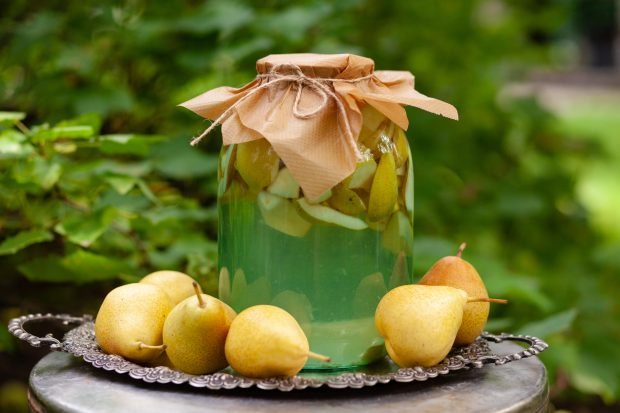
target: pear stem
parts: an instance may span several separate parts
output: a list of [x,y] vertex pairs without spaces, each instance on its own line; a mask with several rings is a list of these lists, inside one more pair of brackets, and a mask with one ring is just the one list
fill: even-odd
[[475,302],[487,302],[492,303],[507,304],[509,300],[503,299],[492,298],[484,297],[469,297],[467,301],[468,303]]
[[204,308],[206,305],[202,297],[202,291],[199,284],[196,282],[194,280],[192,284],[196,294],[200,308]]
[[331,360],[331,358],[326,356],[309,351],[308,356],[310,358],[321,361],[326,362],[330,362]]
[[138,344],[138,348],[141,349],[146,349],[159,350],[163,351],[168,347],[164,344],[158,345],[149,345],[139,341]]
[[456,254],[456,257],[461,257],[463,252],[467,245],[466,242],[462,242],[464,243],[461,243],[458,250]]

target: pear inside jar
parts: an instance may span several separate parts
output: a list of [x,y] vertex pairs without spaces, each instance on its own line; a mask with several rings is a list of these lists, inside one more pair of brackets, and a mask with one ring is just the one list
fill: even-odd
[[299,184],[265,139],[227,146],[222,149],[218,170],[219,258],[220,271],[233,276],[220,293],[237,312],[255,304],[273,304],[291,312],[303,326],[313,351],[331,356],[331,363],[308,362],[305,368],[348,368],[368,364],[383,356],[381,340],[373,321],[374,311],[380,299],[389,289],[411,281],[410,273],[413,236],[413,169],[409,145],[404,131],[367,104],[362,110],[364,121],[358,140],[358,147],[362,156],[352,174],[332,188],[317,197],[306,196]]

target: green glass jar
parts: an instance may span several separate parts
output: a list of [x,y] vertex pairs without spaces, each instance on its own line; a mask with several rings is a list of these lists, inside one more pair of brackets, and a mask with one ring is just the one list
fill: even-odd
[[271,304],[285,309],[295,317],[308,337],[311,351],[331,357],[331,363],[308,361],[306,369],[350,368],[371,363],[385,355],[383,342],[374,325],[374,313],[379,300],[388,290],[411,281],[413,230],[413,168],[410,148],[404,131],[367,104],[362,110],[363,122],[357,148],[362,155],[351,175],[317,198],[309,199],[268,141],[263,139],[224,146],[221,152],[218,172],[219,254],[219,297],[239,311],[256,304]]

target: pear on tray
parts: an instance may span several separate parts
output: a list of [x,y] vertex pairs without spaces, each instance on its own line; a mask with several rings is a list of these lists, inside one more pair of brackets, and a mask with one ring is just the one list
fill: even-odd
[[278,307],[270,305],[256,305],[246,309],[238,314],[231,324],[225,346],[226,357],[232,368],[244,376],[256,378],[283,377],[293,377],[302,369],[309,357],[328,362],[330,358],[310,352],[308,341],[302,329],[295,319],[286,311]]
[[190,374],[203,374],[212,373],[222,369],[228,365],[224,353],[225,341],[232,321],[236,314],[228,305],[213,297],[202,293],[198,284],[193,281],[192,286],[195,294],[176,305],[167,317],[163,327],[163,341],[166,346],[166,353],[171,363],[174,368]]
[[194,291],[192,287],[193,278],[186,274],[178,271],[163,270],[151,273],[142,278],[138,283],[145,284],[151,284],[161,288],[170,298],[172,306],[173,307],[180,302],[194,294]]
[[166,293],[157,286],[139,283],[131,283],[115,288],[107,294],[98,312],[95,323],[95,335],[97,343],[107,353],[120,355],[129,360],[140,362],[149,362],[159,357],[165,349],[162,339],[162,331],[165,320],[171,309],[170,299]]
[[453,346],[458,332],[462,324],[464,309],[468,302],[484,301],[505,302],[505,300],[490,299],[486,297],[471,297],[463,290],[447,286],[405,285],[393,289],[382,298],[377,307],[375,315],[375,324],[380,334],[385,340],[386,350],[393,361],[401,367],[428,367],[436,365],[446,357]]
[[[463,289],[469,296],[476,297],[488,298],[488,293],[483,281],[474,267],[468,262],[461,258],[462,253],[466,246],[466,244],[462,242],[456,255],[443,257],[434,264],[419,282],[419,284],[426,285],[441,285]],[[471,302],[465,305],[462,323],[457,333],[455,340],[455,345],[467,345],[473,343],[483,330],[486,324],[490,310],[490,306],[489,302]]]

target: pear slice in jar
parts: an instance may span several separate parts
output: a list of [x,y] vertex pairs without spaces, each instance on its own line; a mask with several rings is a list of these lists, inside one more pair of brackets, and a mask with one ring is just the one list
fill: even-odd
[[273,299],[270,304],[283,309],[291,314],[297,320],[307,337],[311,334],[311,330],[313,318],[312,310],[313,310],[312,304],[306,295],[292,290],[284,290],[277,294]]
[[376,134],[378,130],[382,123],[387,122],[387,118],[381,112],[377,111],[374,107],[367,103],[361,110],[362,117],[363,121],[359,136],[358,141],[362,143],[367,142],[374,142],[377,138]]
[[371,105],[367,103],[361,110],[363,121],[363,128],[370,130],[376,130],[382,122],[386,121],[386,116],[380,112]]
[[371,363],[379,360],[384,358],[387,354],[384,343],[383,339],[376,339],[371,342],[371,344],[361,356],[360,355],[361,360],[367,363]]
[[392,138],[394,147],[395,164],[397,169],[402,168],[409,156],[409,144],[406,136],[404,131],[400,127],[396,127]]
[[386,119],[374,132],[365,136],[360,134],[359,141],[360,144],[368,148],[375,159],[379,159],[382,153],[391,151],[392,141],[391,135],[392,135],[394,126],[390,121]]
[[279,170],[279,163],[280,159],[267,140],[263,138],[238,144],[235,162],[235,166],[240,175],[251,190],[256,192],[261,190],[271,184]]
[[310,198],[306,195],[305,198],[310,204],[319,204],[326,201],[331,197],[333,193],[332,189],[329,189],[317,197],[315,198]]
[[414,181],[414,175],[412,159],[411,151],[408,146],[407,173],[401,186],[401,196],[407,211],[410,216],[413,216],[414,206],[414,187],[413,189]]
[[390,290],[401,285],[410,284],[409,272],[407,262],[407,254],[402,250],[398,255],[395,262],[389,281],[388,287]]
[[375,272],[364,277],[356,287],[353,302],[353,313],[354,317],[364,317],[369,314],[373,314],[380,300],[388,291],[385,282],[383,274],[380,272]]
[[272,298],[272,287],[271,282],[269,277],[265,276],[261,276],[252,282],[248,284],[247,288],[248,294],[246,298],[247,299],[246,304],[248,308],[255,305],[264,304],[270,302]]
[[287,199],[261,190],[257,196],[257,203],[263,219],[268,226],[278,231],[293,237],[304,237],[311,228],[311,223],[305,220],[300,214],[293,203]]
[[360,214],[366,210],[366,206],[360,196],[354,191],[347,187],[347,180],[339,184],[334,187],[332,196],[329,198],[328,203],[331,207],[345,214],[353,216]]
[[233,171],[230,183],[224,193],[219,197],[218,202],[227,202],[231,200],[238,199],[246,195],[248,191],[248,187],[238,175],[235,171]]
[[348,188],[351,189],[356,189],[361,188],[369,191],[371,187],[373,175],[374,175],[377,168],[377,163],[373,158],[368,160],[357,163],[356,169],[349,179]]
[[286,198],[297,199],[299,195],[300,186],[290,172],[288,168],[284,167],[277,172],[277,175],[274,180],[271,184],[267,189],[269,193]]
[[248,306],[246,302],[248,293],[247,289],[248,289],[247,281],[244,270],[241,268],[237,268],[233,274],[231,286],[229,299],[230,299],[229,303],[234,303],[235,307],[235,311],[240,311]]
[[368,227],[366,223],[361,219],[349,216],[327,206],[316,204],[312,204],[306,199],[303,197],[297,201],[302,210],[312,218],[316,219],[316,220],[333,224],[353,230],[362,230]]
[[220,197],[225,193],[231,183],[233,177],[234,171],[234,160],[236,149],[236,145],[232,144],[226,148],[224,153],[221,158],[219,166],[220,174],[220,178],[218,186],[218,191],[217,196]]
[[367,214],[369,221],[374,222],[379,221],[392,213],[397,202],[398,194],[398,188],[394,156],[392,152],[384,152],[382,156],[374,176],[369,197],[368,208]]
[[411,255],[412,251],[413,230],[410,222],[405,213],[401,211],[397,211],[392,216],[383,232],[382,245],[386,249],[397,255],[403,253],[406,255]]
[[230,302],[231,287],[230,282],[230,275],[229,271],[226,267],[222,267],[219,273],[218,282],[218,298],[225,302]]

